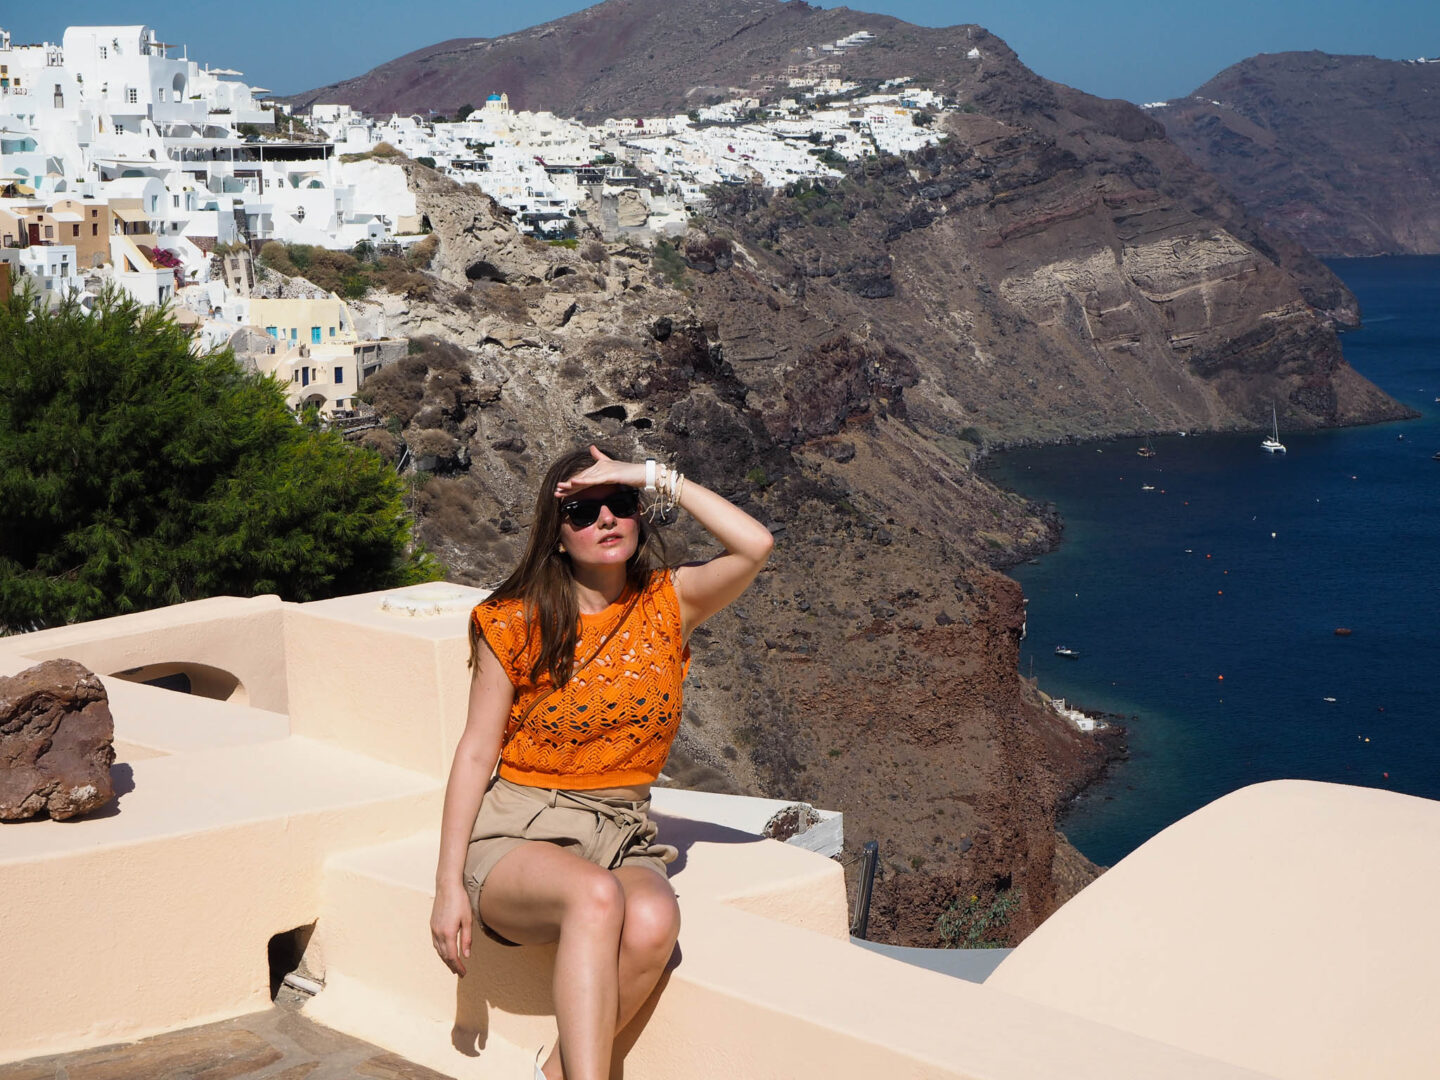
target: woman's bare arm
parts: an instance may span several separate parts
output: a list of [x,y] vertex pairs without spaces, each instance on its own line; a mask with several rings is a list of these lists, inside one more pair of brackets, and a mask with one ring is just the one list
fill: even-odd
[[479,661],[472,676],[466,726],[457,746],[445,793],[434,905],[431,924],[432,941],[443,962],[459,975],[465,976],[464,957],[469,957],[473,919],[463,881],[463,869],[473,824],[496,763],[514,695],[513,687],[493,652],[487,647],[479,649]]
[[676,571],[676,590],[680,603],[683,628],[687,636],[696,626],[728,605],[742,594],[763,567],[773,547],[773,536],[760,522],[718,494],[687,479],[682,487],[680,505],[725,548],[725,553],[704,563],[684,566]]

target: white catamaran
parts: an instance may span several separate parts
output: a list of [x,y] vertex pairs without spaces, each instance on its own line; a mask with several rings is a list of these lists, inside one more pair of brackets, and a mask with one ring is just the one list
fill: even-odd
[[1268,453],[1286,453],[1286,447],[1278,440],[1278,423],[1274,407],[1272,403],[1272,433],[1261,441],[1261,448]]

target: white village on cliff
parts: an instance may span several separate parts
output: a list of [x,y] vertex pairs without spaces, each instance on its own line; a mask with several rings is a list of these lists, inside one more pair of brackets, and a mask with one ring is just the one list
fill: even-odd
[[304,119],[264,100],[268,91],[239,81],[240,72],[189,59],[185,47],[167,44],[148,26],[69,27],[60,43],[17,44],[0,28],[0,262],[8,265],[13,286],[25,277],[53,303],[68,295],[95,295],[108,281],[145,305],[170,305],[203,349],[231,343],[238,355],[292,386],[291,406],[313,406],[325,417],[347,417],[363,379],[405,349],[387,337],[384,312],[355,313],[338,296],[298,298],[257,289],[252,257],[266,242],[397,252],[424,241],[427,229],[395,154],[403,154],[494,197],[522,232],[544,238],[572,237],[583,223],[607,237],[647,240],[682,232],[711,184],[750,183],[778,187],[801,179],[839,177],[838,167],[870,153],[915,150],[940,138],[932,118],[945,104],[936,94],[898,76],[870,95],[835,76],[834,53],[866,45],[867,31],[816,46],[817,62],[794,68],[787,80],[791,95],[768,109],[752,98],[720,102],[680,116],[608,119],[594,128],[545,112],[514,111],[503,90],[452,123],[415,116],[366,117],[343,105],[315,105]]

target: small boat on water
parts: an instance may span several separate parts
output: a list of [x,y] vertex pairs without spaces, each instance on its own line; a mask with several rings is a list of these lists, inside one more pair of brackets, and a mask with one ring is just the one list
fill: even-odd
[[1140,487],[1142,491],[1151,491],[1155,490],[1154,485],[1150,484],[1144,484]]
[[1061,657],[1071,659],[1078,659],[1080,655],[1078,651],[1064,645],[1057,645],[1054,650],[1055,655]]
[[1272,433],[1261,441],[1261,448],[1268,453],[1286,453],[1286,447],[1278,440],[1278,422],[1274,406],[1272,403]]
[[1157,453],[1153,447],[1151,439],[1147,436],[1144,446],[1137,449],[1137,455],[1146,458],[1154,457]]

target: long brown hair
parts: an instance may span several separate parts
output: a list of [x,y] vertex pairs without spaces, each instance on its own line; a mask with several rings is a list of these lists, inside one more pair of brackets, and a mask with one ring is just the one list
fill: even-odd
[[[519,563],[483,603],[519,599],[524,605],[526,636],[521,655],[529,651],[532,635],[539,633],[540,648],[529,674],[533,682],[547,672],[555,688],[564,687],[572,673],[579,636],[580,616],[570,555],[559,552],[561,518],[560,501],[553,495],[558,484],[595,464],[587,448],[571,451],[552,463],[541,484],[529,538]],[[642,512],[638,517],[639,537],[636,550],[626,563],[626,595],[637,597],[649,582],[651,574],[665,565],[665,544]],[[475,621],[470,622],[470,666],[473,670],[480,660],[481,636]],[[615,456],[602,446],[607,456]]]

